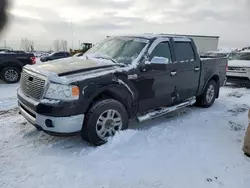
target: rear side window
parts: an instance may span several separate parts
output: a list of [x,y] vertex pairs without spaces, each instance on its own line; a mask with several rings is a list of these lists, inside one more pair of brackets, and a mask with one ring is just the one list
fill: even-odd
[[150,55],[150,60],[151,62],[154,57],[154,60],[159,61],[159,63],[163,63],[168,64],[166,63],[171,63],[171,53],[170,49],[169,42],[162,42],[158,44],[154,49]]
[[190,42],[175,42],[175,46],[176,56],[178,62],[186,62],[193,61],[195,58],[194,52],[192,46]]

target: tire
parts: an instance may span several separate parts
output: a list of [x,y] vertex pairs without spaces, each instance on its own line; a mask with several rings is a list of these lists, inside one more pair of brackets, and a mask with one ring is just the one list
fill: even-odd
[[217,92],[218,94],[218,89],[219,89],[215,81],[214,80],[210,80],[207,85],[203,93],[200,97],[197,97],[197,104],[200,106],[207,108],[213,105],[214,102],[216,98]]
[[104,144],[108,141],[108,137],[112,137],[117,131],[126,130],[128,127],[128,115],[126,110],[123,104],[122,105],[119,101],[112,99],[104,99],[106,100],[99,101],[94,104],[86,114],[81,133],[82,138],[92,144],[96,146],[98,146]]
[[7,68],[3,68],[0,74],[1,76],[1,78],[4,82],[8,83],[12,84],[10,83],[15,83],[19,82],[21,75],[21,70],[19,68],[15,67],[5,67]]

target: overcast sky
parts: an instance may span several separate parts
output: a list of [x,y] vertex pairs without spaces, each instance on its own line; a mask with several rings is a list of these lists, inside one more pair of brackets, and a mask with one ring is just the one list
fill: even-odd
[[250,0],[208,0],[204,1],[198,0],[13,0],[9,9],[10,21],[7,29],[2,39],[6,39],[7,44],[15,48],[20,48],[20,39],[25,37],[34,40],[36,48],[46,50],[51,47],[54,39],[66,39],[69,43],[69,48],[73,37],[75,47],[78,46],[79,40],[83,42],[95,42],[103,38],[108,35],[150,33],[150,32],[161,33],[194,34],[201,35],[216,35],[221,36],[220,42],[220,46],[225,47],[241,47],[250,44]]

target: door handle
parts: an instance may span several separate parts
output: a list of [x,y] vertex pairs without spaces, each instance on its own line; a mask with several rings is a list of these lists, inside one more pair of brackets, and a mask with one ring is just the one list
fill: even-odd
[[198,71],[201,69],[199,67],[194,67],[196,68],[193,70]]
[[169,74],[171,74],[171,76],[173,76],[177,75],[177,71],[173,71]]

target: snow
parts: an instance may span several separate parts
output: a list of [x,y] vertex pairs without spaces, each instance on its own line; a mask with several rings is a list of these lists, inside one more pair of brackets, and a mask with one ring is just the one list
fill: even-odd
[[34,72],[47,77],[49,80],[57,83],[64,83],[65,80],[60,78],[55,72],[46,71],[40,68],[35,65],[27,65],[25,66],[24,66],[23,70],[26,70]]
[[[80,136],[62,138],[50,136],[42,132],[39,132],[32,126],[14,109],[0,113],[0,178],[0,187],[7,188],[24,188],[28,187],[45,188],[67,188],[71,187],[78,188],[126,188],[130,187],[143,188],[178,188],[182,187],[203,188],[219,187],[236,188],[248,188],[250,184],[250,159],[244,156],[242,152],[242,143],[248,121],[247,115],[250,104],[250,90],[242,88],[232,88],[226,87],[221,89],[220,97],[211,108],[206,109],[195,107],[185,108],[169,115],[139,124],[132,121],[129,130],[119,133],[105,145],[97,148],[90,146],[81,140]],[[0,92],[8,93],[6,87],[11,91],[14,87],[6,85],[0,88]]]
[[17,107],[17,96],[16,91],[19,86],[19,83],[15,84],[7,84],[3,83],[0,79],[0,113],[2,110],[6,110],[11,109],[15,107]]

